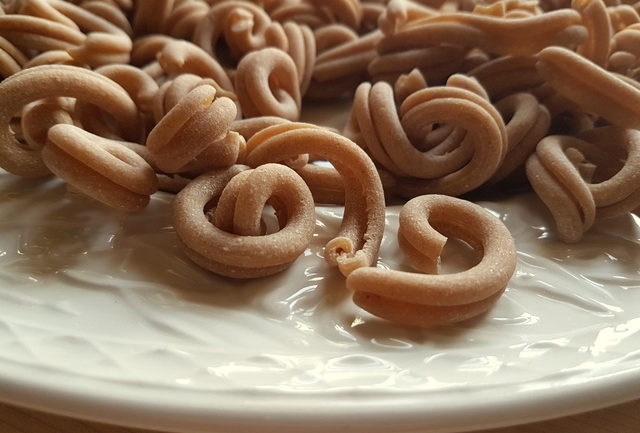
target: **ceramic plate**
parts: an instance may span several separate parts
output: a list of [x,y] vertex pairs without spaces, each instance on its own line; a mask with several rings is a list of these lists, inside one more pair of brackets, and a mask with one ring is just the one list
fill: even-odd
[[[519,256],[517,272],[499,303],[484,316],[452,327],[423,330],[395,326],[367,314],[352,303],[341,275],[322,260],[322,247],[338,230],[341,208],[319,207],[313,244],[286,273],[245,283],[219,278],[197,268],[181,253],[169,214],[171,195],[157,194],[143,213],[124,215],[67,192],[61,181],[29,181],[0,173],[0,399],[38,409],[131,426],[197,432],[225,432],[232,428],[245,432],[417,432],[450,432],[512,424],[568,414],[640,397],[640,217],[630,215],[599,223],[578,245],[566,245],[556,240],[546,211],[532,194],[480,203],[504,221],[516,239]],[[389,207],[379,266],[404,268],[396,237],[398,207]],[[443,262],[450,272],[467,265],[473,256],[456,244],[449,247]]]

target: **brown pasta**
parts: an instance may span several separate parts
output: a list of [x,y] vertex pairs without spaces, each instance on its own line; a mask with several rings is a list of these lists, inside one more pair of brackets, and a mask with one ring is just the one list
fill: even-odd
[[400,214],[399,242],[409,262],[422,272],[436,272],[440,254],[448,237],[460,238],[483,254],[479,263],[468,270],[453,274],[419,274],[371,267],[357,269],[347,277],[347,287],[354,291],[353,299],[356,304],[373,314],[399,324],[415,326],[432,326],[450,324],[469,319],[485,312],[494,304],[504,291],[516,267],[516,252],[513,240],[508,230],[500,220],[479,206],[463,200],[441,195],[426,195],[407,202]]
[[[186,254],[199,265],[218,274],[235,278],[256,278],[283,271],[306,249],[312,237],[315,224],[314,207],[310,192],[300,177],[288,167],[277,164],[266,164],[251,170],[241,166],[235,166],[203,175],[194,180],[178,194],[173,206],[177,234],[184,245]],[[261,227],[262,210],[267,203],[273,205],[281,228],[275,233],[263,233]],[[206,211],[208,204],[217,201],[217,205],[210,221]]]
[[451,44],[470,48],[475,47],[492,54],[525,56],[535,54],[546,46],[555,45],[572,47],[583,43],[586,38],[586,30],[581,24],[581,16],[574,10],[561,10],[524,18],[510,18],[473,14],[443,14],[411,22],[401,28],[394,34],[387,34],[379,43],[378,50],[381,54],[425,47],[441,44]]
[[358,146],[343,136],[312,125],[300,123],[289,123],[270,127],[254,135],[247,143],[247,154],[244,160],[246,164],[256,167],[267,162],[282,162],[306,153],[313,153],[330,162],[342,177],[345,188],[345,208],[342,225],[339,234],[325,246],[325,259],[330,263],[337,266],[345,276],[358,267],[369,266],[375,263],[383,233],[384,221],[384,197],[380,178],[372,162]]
[[[95,72],[71,66],[56,65],[58,66],[40,66],[25,70],[11,76],[0,83],[0,99],[4,103],[0,105],[0,124],[7,125],[0,129],[0,166],[11,173],[25,177],[36,177],[49,174],[49,170],[43,163],[39,151],[22,147],[12,135],[8,126],[12,118],[28,103],[46,98],[62,96],[76,98],[98,105],[116,120],[125,136],[135,135],[138,125],[138,111],[135,103],[123,88],[111,80]],[[52,79],[56,82],[57,86],[51,86]]]
[[50,170],[78,190],[95,199],[114,208],[127,211],[137,211],[143,209],[149,203],[149,196],[157,190],[157,182],[154,170],[136,153],[118,142],[94,135],[72,125],[58,124],[48,130],[48,143],[42,150],[42,159]]
[[[548,136],[537,145],[536,153],[528,159],[526,167],[529,180],[536,193],[549,209],[555,221],[558,235],[563,241],[571,243],[578,242],[586,231],[591,227],[596,217],[612,217],[631,211],[640,204],[640,137],[638,131],[612,126],[585,131],[576,137],[566,136]],[[616,163],[616,158],[611,158],[611,152],[625,161],[622,166]]]
[[274,47],[286,50],[287,46],[287,37],[280,23],[273,23],[264,10],[251,2],[239,0],[231,0],[212,6],[207,15],[198,23],[193,36],[193,42],[202,48],[216,59],[221,59],[217,49],[219,39],[223,38],[228,45],[233,60],[232,64],[238,61],[244,54],[267,47]]
[[584,111],[600,116],[615,125],[632,128],[640,128],[640,90],[628,84],[621,79],[609,73],[597,65],[567,49],[556,47],[547,47],[537,55],[539,61],[536,65],[539,73],[551,87],[563,96],[579,105]]
[[[454,76],[446,87],[425,88],[426,83],[417,83],[402,92],[407,95],[400,105],[399,113],[395,108],[394,91],[389,84],[382,82],[372,85],[365,83],[359,87],[354,104],[352,117],[368,151],[379,164],[397,177],[395,192],[405,198],[430,193],[458,195],[472,190],[486,182],[496,173],[507,151],[507,137],[505,127],[500,115],[483,96],[479,85],[466,78]],[[437,130],[432,130],[433,123],[441,125]]]
[[268,116],[276,116],[294,121],[299,119],[301,106],[301,99],[298,75],[295,63],[287,53],[275,48],[265,48],[248,54],[239,63],[235,76],[235,89],[245,117]]
[[236,107],[231,99],[224,97],[216,97],[216,88],[207,84],[202,84],[190,91],[182,98],[166,113],[149,134],[146,143],[160,169],[168,173],[176,173],[199,168],[203,165],[209,168],[230,166],[235,163],[243,140],[238,134],[229,134],[229,128],[236,115]]

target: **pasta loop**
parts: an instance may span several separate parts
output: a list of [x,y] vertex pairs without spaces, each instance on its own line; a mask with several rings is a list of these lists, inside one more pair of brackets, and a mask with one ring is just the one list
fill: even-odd
[[[278,164],[266,164],[252,170],[240,165],[208,173],[195,179],[178,194],[174,203],[174,216],[177,234],[184,245],[186,254],[199,265],[217,274],[235,278],[253,278],[271,275],[284,270],[306,249],[311,239],[315,225],[315,215],[312,197],[304,182],[291,168]],[[279,224],[279,230],[273,233],[264,233],[262,229],[262,212],[267,203],[274,207]],[[207,213],[207,206],[219,199],[216,208],[211,213]]]
[[417,326],[430,326],[450,324],[469,319],[485,312],[495,303],[504,291],[516,268],[517,258],[514,242],[508,230],[500,220],[476,204],[452,197],[439,195],[427,195],[410,200],[405,204],[400,213],[398,240],[410,263],[423,272],[436,272],[442,250],[448,237],[456,237],[466,242],[483,255],[478,264],[462,272],[451,274],[422,274],[378,268],[360,268],[351,273],[347,279],[347,287],[354,291],[353,299],[356,304],[373,314],[399,324]]
[[157,191],[157,180],[153,168],[135,152],[119,142],[94,135],[73,125],[59,124],[50,128],[48,132],[48,142],[42,151],[43,161],[52,172],[83,193],[114,208],[127,211],[137,211],[143,209],[149,203],[149,196]]
[[372,266],[376,261],[384,229],[384,196],[380,178],[371,159],[358,146],[348,139],[326,129],[303,123],[289,123],[269,127],[254,135],[247,143],[247,153],[244,162],[254,167],[270,162],[280,162],[292,159],[302,154],[312,153],[325,160],[329,161],[342,177],[345,190],[345,207],[343,219],[339,234],[325,246],[325,259],[330,263],[338,266],[343,275],[347,275],[359,267]]

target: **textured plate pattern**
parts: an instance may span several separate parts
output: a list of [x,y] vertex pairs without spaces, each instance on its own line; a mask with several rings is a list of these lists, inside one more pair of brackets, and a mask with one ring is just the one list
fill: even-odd
[[[361,407],[354,395],[366,395],[380,405],[410,398],[403,415],[443,431],[470,427],[464,418],[446,414],[432,417],[427,409],[433,401],[452,401],[461,409],[481,409],[482,399],[503,401],[506,413],[529,395],[571,395],[596,386],[613,390],[620,374],[640,392],[640,218],[633,215],[599,223],[578,245],[563,245],[547,229],[549,217],[534,196],[525,195],[502,201],[481,203],[504,221],[514,235],[519,253],[518,271],[504,296],[488,314],[455,327],[421,330],[393,326],[353,306],[341,275],[322,260],[322,245],[336,233],[342,210],[331,207],[319,207],[313,246],[285,273],[257,281],[237,282],[212,276],[191,264],[181,252],[169,218],[170,195],[156,195],[147,211],[127,216],[66,192],[57,181],[24,181],[0,173],[0,385],[5,382],[7,400],[33,398],[25,389],[67,394],[73,408],[40,400],[32,405],[94,418],[102,416],[89,403],[124,401],[120,396],[135,388],[138,406],[167,411],[167,417],[203,407],[210,396],[225,393],[228,409],[250,400],[277,414],[287,410],[275,396],[294,399],[301,408],[319,405],[316,415],[335,406],[348,413],[375,411],[375,406]],[[395,237],[398,207],[390,207],[379,266],[404,267]],[[443,262],[449,272],[469,265],[476,258],[461,244],[451,245]],[[166,425],[161,413],[152,419],[138,418],[138,425],[156,427]],[[484,425],[504,424],[514,417],[504,413],[485,418]],[[594,397],[574,401],[593,406],[607,404]],[[175,423],[198,432],[198,424],[185,419]],[[74,390],[73,383],[91,380],[92,388]],[[199,420],[221,424],[220,412]],[[577,409],[566,404],[548,416]],[[634,391],[625,391],[620,398],[632,398]],[[249,428],[253,419],[250,410],[246,415]],[[530,410],[530,419],[543,416]],[[399,421],[389,414],[387,424]],[[129,422],[126,417],[110,421]]]

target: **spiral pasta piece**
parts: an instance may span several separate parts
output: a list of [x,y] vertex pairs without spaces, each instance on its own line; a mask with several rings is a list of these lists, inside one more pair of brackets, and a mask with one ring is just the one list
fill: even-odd
[[[42,162],[39,151],[25,148],[13,137],[8,126],[13,116],[29,103],[42,99],[62,96],[80,99],[99,106],[106,112],[110,114],[126,136],[133,135],[138,128],[138,111],[134,102],[120,85],[95,72],[73,66],[58,65],[54,66],[40,66],[24,70],[4,80],[0,85],[0,100],[4,101],[0,106],[0,124],[7,125],[0,129],[0,166],[11,173],[26,177],[36,177],[46,175],[50,172]],[[56,86],[50,84],[55,80]]]
[[241,0],[231,0],[212,6],[207,15],[198,23],[193,36],[193,42],[202,48],[215,59],[219,59],[217,48],[219,39],[223,38],[230,48],[235,61],[237,61],[247,53],[267,47],[274,47],[286,50],[287,46],[287,39],[282,26],[278,23],[273,23],[267,13],[260,7],[250,2]]
[[495,104],[496,109],[501,113],[506,123],[505,127],[507,136],[508,149],[503,162],[490,180],[490,183],[497,182],[507,177],[517,169],[523,166],[527,159],[534,151],[539,141],[546,136],[549,130],[551,121],[549,112],[531,93],[516,93],[502,99]]
[[[640,205],[640,133],[633,130],[612,126],[589,130],[582,133],[577,137],[565,136],[549,136],[539,142],[535,153],[526,161],[527,176],[536,193],[549,209],[555,221],[559,238],[568,243],[578,242],[586,231],[591,227],[596,217],[613,217],[630,211]],[[617,157],[622,157],[625,161],[621,168],[616,162]],[[596,178],[592,184],[595,174],[605,179]],[[597,171],[603,168],[604,176]]]
[[640,90],[634,87],[590,61],[569,50],[557,47],[548,47],[537,54],[538,62],[536,66],[539,73],[551,87],[561,95],[574,102],[586,112],[597,115],[618,126],[633,128],[640,128]]
[[235,163],[238,155],[241,137],[237,134],[228,137],[229,128],[236,115],[236,107],[231,99],[224,97],[216,97],[216,88],[210,85],[204,84],[198,86],[189,92],[182,98],[166,113],[149,134],[146,143],[159,168],[168,173],[176,173],[189,169],[188,164],[200,159],[204,159],[206,165],[213,167],[225,167]]
[[294,121],[299,119],[301,106],[301,99],[298,75],[295,63],[287,53],[275,48],[266,48],[247,54],[239,63],[235,76],[235,89],[245,117],[268,116],[276,116]]
[[356,304],[373,314],[398,324],[417,326],[434,326],[460,322],[486,312],[501,296],[516,268],[517,260],[514,242],[508,230],[500,220],[476,204],[452,197],[437,195],[428,195],[415,198],[406,203],[400,214],[399,243],[411,264],[424,272],[436,271],[440,255],[448,237],[460,238],[483,254],[479,263],[468,270],[453,274],[421,274],[378,268],[360,268],[351,273],[347,279],[347,287],[354,291],[353,299]]
[[109,21],[83,8],[62,0],[30,0],[25,3],[29,12],[33,12],[38,16],[60,22],[74,29],[79,29],[88,34],[82,43],[75,47],[71,47],[67,50],[77,63],[94,67],[116,63],[128,63],[132,46],[131,38],[120,28]]
[[[397,177],[395,192],[404,197],[409,197],[430,193],[457,195],[470,191],[483,184],[495,174],[503,160],[507,150],[507,134],[501,116],[486,99],[481,87],[471,79],[461,76],[453,76],[446,87],[436,87],[426,88],[426,82],[415,83],[403,89],[404,80],[417,78],[417,75],[410,75],[399,81],[398,92],[402,96],[400,110],[396,110],[394,91],[389,84],[382,82],[374,84],[363,83],[358,89],[354,103],[352,116],[368,152],[374,160]],[[433,130],[434,124],[441,126]]]
[[157,190],[157,181],[154,170],[136,153],[118,142],[94,135],[72,125],[59,124],[49,128],[47,145],[42,150],[43,161],[52,172],[85,194],[103,203],[120,210],[135,211],[143,209],[149,203],[149,196]]
[[[253,278],[271,275],[284,270],[306,249],[312,237],[315,224],[314,204],[307,186],[293,170],[280,164],[265,164],[251,170],[241,165],[208,173],[197,178],[184,188],[176,197],[173,208],[176,232],[184,245],[186,254],[199,265],[217,274],[235,278]],[[274,207],[281,228],[274,233],[263,234],[261,227],[262,210],[268,202]],[[211,222],[207,216],[206,208],[209,203],[218,200]]]
[[90,0],[82,3],[80,6],[84,9],[102,18],[117,27],[130,36],[134,33],[132,27],[124,10],[116,4],[99,0]]
[[330,263],[338,266],[343,275],[347,275],[355,269],[365,266],[371,266],[375,263],[382,238],[384,225],[384,195],[380,178],[371,159],[360,148],[347,138],[326,129],[303,123],[290,123],[270,127],[254,135],[247,143],[247,154],[244,160],[246,164],[256,167],[267,162],[282,162],[296,157],[301,154],[310,153],[330,162],[342,177],[345,190],[345,207],[343,219],[339,234],[325,246],[325,259]]

